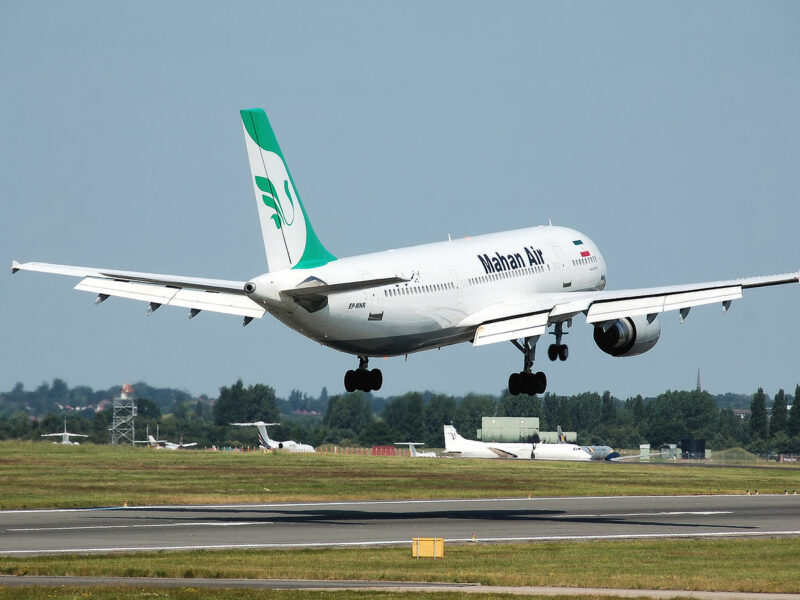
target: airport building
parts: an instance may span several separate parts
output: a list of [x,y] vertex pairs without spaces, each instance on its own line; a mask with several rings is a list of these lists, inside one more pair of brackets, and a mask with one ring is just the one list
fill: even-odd
[[[540,421],[539,417],[482,417],[482,427],[477,432],[477,439],[482,441],[505,442],[531,442],[536,435],[541,442],[558,443],[558,432],[539,431]],[[577,443],[577,432],[563,432],[566,442]]]

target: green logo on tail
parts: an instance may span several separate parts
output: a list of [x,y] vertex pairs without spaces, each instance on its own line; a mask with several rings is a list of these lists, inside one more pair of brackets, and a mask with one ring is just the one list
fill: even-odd
[[255,176],[255,181],[258,188],[263,192],[262,200],[266,206],[273,209],[276,213],[271,217],[277,229],[281,229],[282,225],[291,226],[294,221],[295,210],[294,201],[290,189],[289,180],[284,180],[284,190],[291,206],[291,221],[287,219],[282,204],[273,184],[269,178]]

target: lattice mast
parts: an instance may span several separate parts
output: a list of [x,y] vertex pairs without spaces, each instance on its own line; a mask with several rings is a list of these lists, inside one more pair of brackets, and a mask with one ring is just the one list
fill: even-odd
[[111,444],[114,445],[134,444],[135,437],[134,420],[137,413],[137,409],[133,395],[133,388],[128,384],[124,384],[121,389],[120,396],[113,399],[113,417],[111,429]]

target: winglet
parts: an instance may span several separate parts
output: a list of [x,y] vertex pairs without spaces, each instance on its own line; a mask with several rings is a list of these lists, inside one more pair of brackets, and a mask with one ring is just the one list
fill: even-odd
[[21,266],[19,262],[15,260],[12,260],[12,274],[16,273],[20,270]]

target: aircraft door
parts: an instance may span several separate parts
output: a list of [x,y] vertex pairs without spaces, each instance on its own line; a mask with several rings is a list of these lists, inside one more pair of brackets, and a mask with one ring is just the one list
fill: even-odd
[[570,288],[572,285],[572,273],[567,264],[564,253],[557,244],[552,244],[551,248],[553,251],[555,258],[553,262],[553,268],[559,275],[562,281],[563,288]]
[[383,290],[379,289],[372,289],[370,292],[370,306],[368,316],[368,321],[382,321],[384,312],[383,303]]

